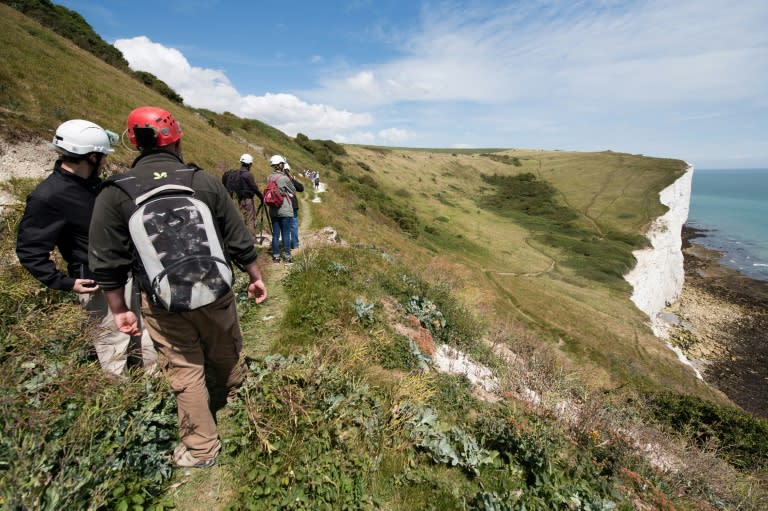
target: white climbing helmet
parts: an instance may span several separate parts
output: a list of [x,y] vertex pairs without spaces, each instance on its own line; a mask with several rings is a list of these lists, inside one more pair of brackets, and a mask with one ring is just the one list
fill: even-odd
[[94,152],[105,154],[114,153],[111,145],[117,142],[119,137],[116,133],[104,129],[92,122],[80,119],[65,121],[58,127],[50,145],[59,152],[66,155],[85,155]]
[[249,154],[246,153],[241,156],[239,161],[243,164],[247,165],[251,165],[253,162],[253,157]]
[[271,166],[275,166],[281,164],[286,164],[287,162],[283,156],[279,155],[273,155],[270,159],[270,164]]
[[288,162],[285,162],[284,165],[283,169],[285,172],[289,172],[291,169],[290,164],[289,166]]

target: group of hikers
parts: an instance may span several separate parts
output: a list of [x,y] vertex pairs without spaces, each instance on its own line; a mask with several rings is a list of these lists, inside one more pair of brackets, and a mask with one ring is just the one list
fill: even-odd
[[320,191],[320,174],[315,170],[305,169],[302,171],[302,175],[303,175],[312,182],[314,187],[314,191],[316,192]]
[[[176,396],[180,442],[171,455],[176,466],[204,468],[213,465],[221,448],[215,417],[245,377],[242,351],[243,339],[232,289],[232,264],[248,274],[247,296],[258,304],[269,296],[258,265],[254,238],[228,191],[216,177],[182,160],[182,127],[173,115],[164,109],[145,105],[131,111],[127,118],[127,139],[140,152],[127,171],[102,180],[98,175],[119,136],[82,118],[61,123],[50,145],[58,155],[51,174],[30,193],[18,228],[16,252],[20,262],[35,278],[50,288],[75,293],[95,324],[94,345],[101,366],[110,378],[119,378],[133,355],[140,352],[144,369],[152,374],[162,369]],[[286,262],[291,260],[291,249],[299,245],[291,230],[298,205],[292,198],[279,207],[269,206],[273,229],[272,257],[279,262],[281,238]],[[254,159],[246,153],[240,158],[243,189],[237,196],[248,223],[254,220],[253,195],[263,199],[270,187],[262,194],[249,172]],[[270,161],[272,172],[266,180],[275,182],[287,199],[303,188],[291,175],[286,158],[275,154]],[[59,269],[50,256],[55,247],[67,264],[66,273]]]
[[[265,194],[261,192],[251,172],[253,156],[247,153],[240,156],[240,169],[227,171],[222,176],[222,184],[238,202],[247,226],[255,233],[258,229],[258,217],[263,214],[268,215],[271,223],[272,238],[271,247],[273,262],[280,262],[282,252],[282,260],[287,263],[292,263],[291,251],[299,248],[299,238],[298,219],[299,203],[296,193],[304,191],[304,186],[291,172],[291,167],[283,155],[273,155],[270,159],[271,173],[267,176]],[[258,207],[254,203],[254,197],[258,197],[260,203]],[[276,195],[266,192],[271,188],[275,188]],[[266,204],[269,210],[264,210]]]

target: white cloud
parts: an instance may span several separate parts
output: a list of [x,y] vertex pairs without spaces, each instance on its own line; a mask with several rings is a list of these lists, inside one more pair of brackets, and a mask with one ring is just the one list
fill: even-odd
[[374,122],[370,113],[357,113],[339,109],[323,104],[310,104],[291,94],[283,93],[267,93],[261,96],[253,95],[241,96],[222,71],[191,66],[180,51],[153,42],[145,36],[118,40],[113,44],[122,52],[132,69],[150,72],[165,82],[184,98],[186,104],[219,112],[228,111],[245,118],[256,118],[274,126],[292,136],[301,131],[313,138],[324,138],[337,132],[367,126]]
[[403,129],[397,128],[389,128],[378,131],[378,138],[387,143],[393,143],[402,142],[408,140],[409,136],[408,131]]
[[356,132],[343,133],[339,133],[332,139],[340,143],[363,144],[373,144],[377,141],[376,137],[373,133],[365,131],[354,131]]
[[642,2],[569,2],[533,3],[481,10],[431,4],[423,13],[422,30],[414,32],[402,45],[402,56],[385,62],[367,64],[362,71],[352,70],[346,75],[326,77],[320,89],[306,93],[315,100],[332,102],[343,99],[348,107],[365,108],[401,101],[464,101],[497,103],[511,101],[547,100],[568,103],[614,101],[666,102],[683,99],[701,101],[760,97],[768,85],[768,50],[762,27],[768,16],[768,10],[763,2],[740,2],[738,6],[726,0],[682,0],[674,3],[653,0]]
[[413,135],[407,130],[396,128],[386,128],[375,133],[368,131],[357,131],[345,133],[338,133],[332,138],[341,143],[364,144],[378,144],[385,145],[402,143],[409,140]]
[[346,79],[347,84],[354,90],[358,90],[365,93],[370,93],[374,92],[375,80],[373,73],[369,71],[362,71]]
[[[389,44],[383,57],[370,53],[369,60],[355,63],[345,57],[318,47],[301,60],[314,76],[299,82],[315,88],[244,95],[237,91],[222,71],[192,67],[181,53],[140,37],[116,42],[134,68],[148,70],[170,84],[189,104],[263,120],[292,135],[300,131],[314,138],[332,138],[341,142],[445,147],[475,141],[481,146],[541,147],[580,150],[599,148],[695,160],[696,153],[711,156],[714,145],[723,153],[730,144],[735,154],[753,131],[765,131],[768,82],[768,39],[764,27],[768,12],[766,0],[677,0],[603,0],[530,2],[442,1],[424,3],[419,20],[405,31],[380,35],[376,42]],[[370,48],[362,47],[355,52],[358,59]],[[766,153],[750,145],[750,154]]]

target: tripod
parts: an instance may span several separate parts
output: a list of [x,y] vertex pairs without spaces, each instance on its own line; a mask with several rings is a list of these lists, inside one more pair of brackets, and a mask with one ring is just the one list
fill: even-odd
[[263,202],[261,202],[257,210],[256,215],[257,220],[256,225],[257,232],[255,237],[258,244],[262,245],[266,238],[265,231],[265,220],[270,234],[273,236],[271,219],[267,210]]

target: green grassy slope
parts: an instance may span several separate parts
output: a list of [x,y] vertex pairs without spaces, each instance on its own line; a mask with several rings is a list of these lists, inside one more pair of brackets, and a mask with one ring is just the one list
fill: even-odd
[[[303,244],[323,226],[333,226],[347,244],[317,244],[298,253],[292,268],[269,264],[264,270],[271,297],[262,307],[244,301],[242,276],[236,287],[251,377],[219,420],[226,449],[213,470],[172,473],[164,457],[176,440],[173,400],[164,384],[134,375],[115,386],[104,380],[90,352],[86,320],[72,298],[43,289],[12,260],[14,233],[22,208],[13,208],[2,218],[0,320],[0,508],[237,509],[408,509],[713,509],[719,501],[757,510],[766,500],[758,479],[764,476],[764,426],[745,419],[726,435],[712,417],[729,416],[708,402],[725,403],[724,398],[696,380],[650,332],[621,275],[645,225],[663,212],[657,193],[683,171],[683,162],[612,153],[574,153],[525,150],[416,150],[346,146],[289,137],[265,123],[179,106],[6,6],[0,4],[0,136],[12,141],[48,140],[60,121],[79,116],[120,132],[128,111],[144,103],[168,108],[184,126],[184,156],[216,174],[234,165],[242,151],[255,155],[257,178],[264,180],[269,154],[286,154],[294,169],[317,168],[328,188],[317,204],[308,190],[301,199]],[[694,396],[685,409],[705,410],[706,438],[748,438],[739,448],[709,456],[693,448],[673,453],[698,470],[665,475],[636,448],[645,428],[656,427],[642,409],[662,389]],[[437,343],[460,348],[496,371],[502,402],[483,401],[465,378],[423,371],[403,329],[407,312],[416,315]],[[16,179],[5,187],[22,201],[35,182]],[[129,164],[136,154],[123,145],[111,159],[113,169]],[[684,442],[653,428],[669,449]],[[571,411],[567,418],[554,413],[561,404]],[[671,412],[679,401],[672,398],[663,405]],[[525,391],[535,391],[542,401],[537,405]],[[689,422],[673,425],[681,430],[698,427]],[[521,189],[537,192],[522,198]]]
[[[0,35],[0,50],[3,64],[0,68],[0,134],[11,140],[24,140],[41,137],[48,140],[58,124],[71,118],[86,118],[118,133],[124,132],[127,113],[137,106],[151,104],[171,110],[181,122],[184,133],[184,150],[186,159],[216,172],[235,165],[242,152],[251,151],[258,158],[263,156],[255,147],[263,148],[267,152],[285,148],[290,140],[284,135],[277,137],[272,133],[255,132],[249,139],[224,135],[223,130],[213,129],[205,113],[181,107],[130,77],[79,48],[72,43],[5,5],[0,5],[3,16],[3,29]],[[118,164],[127,165],[137,155],[124,143],[111,159]]]
[[[524,151],[457,153],[374,148],[348,146],[341,178],[357,193],[343,199],[351,211],[349,224],[325,216],[325,221],[340,225],[349,237],[383,244],[388,249],[406,253],[426,271],[435,260],[443,259],[459,267],[466,285],[457,290],[492,324],[518,320],[538,329],[545,338],[562,345],[584,370],[586,378],[597,385],[611,387],[628,382],[648,388],[661,386],[709,394],[646,327],[647,318],[630,302],[631,289],[621,277],[633,264],[631,249],[641,247],[644,240],[637,235],[664,209],[658,200],[658,191],[675,180],[685,168],[683,162],[612,153],[579,153]],[[552,223],[501,210],[490,203],[496,189],[481,178],[485,175],[513,176],[530,173],[555,187],[554,200],[574,214],[573,226],[561,242],[551,244],[546,238],[559,230]],[[372,189],[384,193],[385,208],[398,208],[414,217],[416,237],[400,237],[401,229],[371,204]],[[390,224],[394,240],[384,236],[367,218],[383,226]]]

